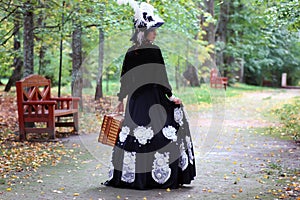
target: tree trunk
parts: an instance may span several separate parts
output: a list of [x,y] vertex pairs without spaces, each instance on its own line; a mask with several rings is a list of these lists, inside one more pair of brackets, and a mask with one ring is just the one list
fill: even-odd
[[44,47],[44,43],[42,40],[41,43],[39,51],[39,69],[38,73],[42,75],[43,73],[44,75],[45,71],[44,69],[46,65],[45,59],[43,58],[45,58],[45,54],[47,49],[45,45]]
[[[208,24],[206,27],[204,24],[206,21],[205,17],[202,14],[200,22],[202,30],[204,30],[206,33],[203,37],[204,40],[208,41],[209,44],[214,44],[215,42],[215,25],[212,23],[208,23]],[[214,16],[214,0],[208,0],[204,1],[205,6],[204,8],[200,7],[201,10],[202,8],[205,12],[209,13],[213,18]]]
[[[36,35],[36,41],[40,43],[39,52],[38,51],[39,56],[38,69],[38,74],[42,75],[46,71],[42,70],[44,69],[46,65],[45,56],[47,48],[44,44],[44,40],[43,35],[41,37],[37,37]],[[44,25],[44,15],[42,11],[38,16],[37,23],[39,28],[42,28]],[[53,77],[48,77],[51,78]]]
[[[203,40],[207,41],[209,46],[210,45],[211,45],[215,47],[215,36],[216,28],[214,24],[212,23],[208,23],[208,25],[206,25],[207,23],[205,18],[203,14],[200,18],[200,23],[201,29],[205,31],[205,35],[203,35]],[[214,17],[214,0],[205,0],[204,3],[204,7],[201,7],[200,5],[200,10],[201,9],[208,13],[213,17]],[[213,51],[209,53],[210,57],[208,60],[207,58],[203,64],[203,66],[209,67],[210,70],[216,66],[216,62],[215,57],[216,59],[215,52],[216,51]]]
[[183,74],[184,78],[188,80],[190,84],[190,86],[194,87],[199,86],[200,86],[200,82],[197,74],[197,70],[194,66],[190,65],[189,64],[186,70]]
[[72,89],[72,96],[81,98],[80,105],[82,108],[82,89],[83,85],[82,76],[81,66],[82,62],[82,53],[81,55],[82,49],[82,45],[81,41],[82,29],[80,25],[79,24],[75,24],[75,28],[72,33]]
[[103,97],[102,83],[103,71],[104,53],[104,33],[102,29],[101,27],[99,30],[99,52],[98,69],[97,83],[95,95],[95,100],[99,100],[98,99]]
[[21,79],[22,75],[22,68],[23,64],[22,59],[19,54],[21,45],[20,40],[20,34],[19,30],[20,28],[20,24],[18,18],[19,18],[17,15],[14,21],[14,48],[15,56],[13,62],[14,71],[9,79],[8,83],[6,85],[4,90],[5,92],[9,92],[11,88],[15,83],[17,81]]
[[226,76],[226,63],[230,61],[231,59],[232,58],[227,58],[224,51],[225,51],[226,46],[227,42],[227,34],[228,30],[227,25],[229,20],[230,4],[231,2],[228,0],[224,1],[222,1],[220,9],[220,13],[216,35],[216,40],[220,43],[222,47],[218,53],[217,51],[216,65],[219,66],[221,75],[224,76]]
[[34,27],[34,22],[33,17],[34,19],[33,9],[33,5],[32,7],[31,3],[26,2],[28,3],[24,3],[24,25],[23,23],[24,29],[23,43],[24,53],[24,70],[23,77],[25,77],[29,75],[34,73],[34,31],[33,33]]

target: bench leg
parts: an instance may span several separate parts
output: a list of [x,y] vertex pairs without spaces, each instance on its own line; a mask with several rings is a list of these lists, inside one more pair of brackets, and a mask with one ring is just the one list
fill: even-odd
[[74,130],[76,133],[79,129],[79,117],[78,113],[76,113],[73,115],[74,126]]
[[49,138],[51,139],[55,139],[55,118],[56,117],[52,116],[53,117],[49,116],[50,120],[49,118],[48,127],[50,129],[49,134]]
[[22,117],[21,119],[19,115],[19,139],[22,143],[25,139],[26,141],[25,123]]
[[24,125],[23,125],[22,129],[20,125],[19,132],[19,139],[22,143],[23,142],[26,140],[26,135],[24,127]]
[[55,140],[53,139],[57,138],[55,136],[55,130],[53,128],[49,134],[49,139]]

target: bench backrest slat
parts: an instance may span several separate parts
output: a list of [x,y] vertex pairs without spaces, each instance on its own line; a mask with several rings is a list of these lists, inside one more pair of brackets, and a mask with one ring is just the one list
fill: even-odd
[[23,103],[25,101],[30,101],[49,100],[51,97],[51,84],[50,80],[45,78],[42,76],[34,74],[27,77],[21,80],[16,82],[17,90],[17,96],[18,100],[22,99]]
[[28,106],[30,105],[24,105],[23,102],[32,101],[38,101],[49,100],[51,97],[51,81],[42,76],[35,74],[27,77],[21,80],[16,82],[17,101],[18,105],[18,110],[19,114],[21,114],[25,112],[28,112],[28,114],[32,114],[34,112],[39,112],[45,113],[45,112],[44,108],[35,107],[33,110],[32,106]]

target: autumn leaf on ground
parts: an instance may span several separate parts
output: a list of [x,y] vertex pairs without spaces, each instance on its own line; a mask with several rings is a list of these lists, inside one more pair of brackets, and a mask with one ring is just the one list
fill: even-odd
[[[65,155],[67,157],[74,154],[73,150],[69,150],[64,147],[63,143],[59,142],[19,142],[18,137],[18,118],[15,93],[5,93],[1,91],[0,94],[0,142],[1,146],[0,159],[0,170],[1,184],[5,184],[7,180],[20,178],[15,175],[18,172],[25,172],[24,178],[26,178],[26,173],[30,173],[35,171],[42,166],[51,163],[54,165],[58,164],[62,159]],[[42,179],[38,179],[37,182],[42,184],[43,180]]]

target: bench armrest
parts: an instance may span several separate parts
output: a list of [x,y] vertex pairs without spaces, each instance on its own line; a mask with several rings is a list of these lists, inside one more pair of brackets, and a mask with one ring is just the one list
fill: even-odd
[[51,100],[60,101],[80,101],[80,97],[52,97]]
[[[44,101],[27,101],[22,103],[23,107],[18,109],[21,114],[22,115],[26,114],[28,119],[31,118],[38,118],[47,115],[53,116],[55,107],[57,103],[56,101],[42,100]],[[23,110],[20,110],[21,109]]]
[[55,100],[57,103],[55,107],[55,109],[78,109],[78,106],[80,99],[79,97],[54,97],[52,98],[51,99],[51,100]]
[[55,101],[48,100],[44,100],[42,101],[25,101],[21,104],[26,105],[54,105],[58,103]]
[[228,82],[228,78],[226,77],[219,77],[221,78],[223,82]]

